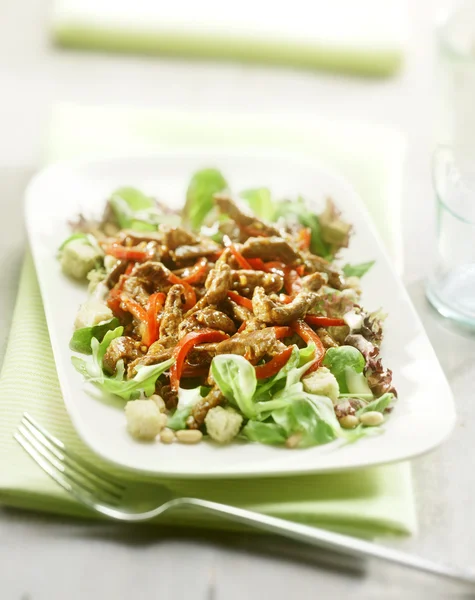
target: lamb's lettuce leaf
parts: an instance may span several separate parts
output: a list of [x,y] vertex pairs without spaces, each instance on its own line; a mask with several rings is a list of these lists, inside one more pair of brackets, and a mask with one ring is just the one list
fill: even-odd
[[71,339],[69,346],[72,351],[84,354],[92,354],[91,342],[93,338],[97,339],[99,342],[102,341],[106,333],[119,327],[119,321],[116,317],[91,327],[86,327],[75,330]]
[[231,354],[223,354],[215,356],[211,364],[211,370],[213,378],[221,391],[227,400],[241,411],[243,415],[250,419],[256,416],[256,409],[253,398],[257,385],[257,380],[254,367],[242,356]]
[[360,278],[364,275],[372,268],[375,263],[375,260],[367,262],[352,265],[347,263],[343,268],[343,272],[346,277],[355,276]]
[[244,437],[248,440],[265,444],[276,445],[280,445],[284,444],[288,436],[282,427],[272,422],[263,422],[250,420],[241,431],[240,437]]
[[182,215],[184,223],[190,226],[193,230],[198,231],[204,222],[206,217],[212,210],[214,206],[213,198],[214,194],[222,191],[229,186],[220,171],[210,168],[201,170],[194,174],[189,184],[186,195],[186,200]]
[[326,352],[323,365],[330,369],[332,373],[338,381],[340,392],[343,394],[349,393],[356,394],[372,394],[370,390],[363,372],[366,364],[364,357],[357,349],[351,346],[346,345],[329,349]]
[[247,203],[255,215],[260,218],[269,221],[273,221],[275,213],[275,205],[272,200],[270,190],[266,188],[259,188],[255,189],[251,189],[240,193],[240,195]]

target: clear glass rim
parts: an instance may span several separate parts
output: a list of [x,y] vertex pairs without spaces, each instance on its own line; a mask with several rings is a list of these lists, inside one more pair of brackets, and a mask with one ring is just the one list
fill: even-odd
[[[457,212],[443,199],[443,195],[439,191],[439,186],[437,181],[436,170],[437,169],[436,165],[437,157],[443,152],[450,154],[454,159],[456,150],[464,151],[464,147],[460,146],[438,145],[432,154],[431,169],[433,187],[436,193],[438,203],[454,217],[465,224],[471,225],[475,225],[475,219],[468,219],[464,217]],[[473,193],[475,202],[475,188],[465,186],[468,191]],[[475,153],[473,153],[474,159],[475,161]]]
[[455,18],[457,13],[460,8],[467,4],[467,2],[459,2],[457,6],[453,7],[445,16],[441,21],[436,28],[436,37],[440,48],[447,57],[462,63],[475,66],[475,54],[470,55],[460,52],[454,48],[453,44],[449,40],[447,34],[450,28],[451,24]]

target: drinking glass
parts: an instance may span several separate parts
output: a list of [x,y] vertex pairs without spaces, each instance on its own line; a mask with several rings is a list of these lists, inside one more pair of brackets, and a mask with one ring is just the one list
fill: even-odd
[[437,259],[435,271],[427,284],[426,290],[428,299],[441,314],[468,326],[475,327],[475,150],[465,147],[442,147],[436,150],[433,161],[433,181],[436,194],[437,208]]

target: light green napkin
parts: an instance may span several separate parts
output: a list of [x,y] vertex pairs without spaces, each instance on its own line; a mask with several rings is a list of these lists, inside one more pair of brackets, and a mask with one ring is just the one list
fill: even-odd
[[340,71],[375,76],[389,75],[399,69],[405,48],[407,21],[405,2],[401,0],[386,0],[383,4],[377,0],[335,0],[331,2],[298,0],[267,5],[245,0],[235,5],[215,0],[179,0],[171,3],[155,2],[125,2],[105,0],[55,0],[52,24],[52,36],[56,43],[68,47],[116,52],[127,52],[153,55],[164,54],[194,58],[228,59]]
[[[111,472],[132,482],[138,478],[104,463],[83,445],[72,428],[61,397],[34,267],[28,252],[23,268],[17,303],[0,383],[0,501],[8,505],[84,517],[89,514],[42,472],[13,439],[12,435],[24,411],[28,411],[74,450]],[[234,504],[281,517],[366,536],[388,533],[412,533],[417,529],[409,463],[403,463],[347,473],[265,479],[188,481],[178,480],[164,482],[180,495],[194,495]],[[191,143],[198,137],[200,144],[212,145],[223,138],[223,117],[203,119],[195,115],[172,115],[159,112],[62,107],[55,112],[49,146],[50,157],[84,155],[92,151],[97,154],[119,143],[131,152],[143,146],[145,134],[148,150],[154,146]],[[379,196],[373,207],[377,214],[390,197],[379,194],[386,184],[385,175],[401,170],[401,138],[387,130],[384,144],[379,149],[379,161],[372,163],[379,147],[372,146],[371,140],[380,139],[381,131],[376,135],[372,128],[361,128],[361,136],[348,145],[341,139],[345,164],[359,163],[362,150],[368,161],[364,175],[357,178],[359,187],[366,188],[366,201]],[[211,520],[195,513],[180,513],[165,516],[165,523],[211,527],[228,527],[226,522]],[[287,129],[281,126],[279,135],[273,122],[262,118],[260,122],[262,133],[268,126],[285,147]],[[257,142],[256,131],[239,129],[243,141],[247,136]],[[332,151],[326,152],[317,144],[319,154],[334,163]],[[381,155],[388,151],[387,160],[398,158],[398,165],[387,165]],[[231,142],[235,125],[230,119],[226,134]],[[337,127],[331,137],[336,148],[338,133]],[[299,131],[302,141],[308,135],[308,128]],[[369,180],[378,182],[371,195]],[[145,132],[138,123],[149,123]],[[326,124],[328,134],[332,125]]]

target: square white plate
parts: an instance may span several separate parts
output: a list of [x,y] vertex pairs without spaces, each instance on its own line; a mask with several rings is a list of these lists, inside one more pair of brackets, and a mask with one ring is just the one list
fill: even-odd
[[[325,167],[314,162],[271,152],[266,153],[199,150],[195,149],[156,155],[65,163],[49,167],[35,177],[26,192],[26,221],[40,286],[60,383],[66,406],[73,423],[82,438],[99,456],[127,468],[167,477],[259,476],[331,471],[364,467],[406,459],[430,450],[448,435],[455,421],[454,405],[449,386],[420,322],[360,199],[348,184]],[[193,171],[206,166],[215,166],[221,169],[233,189],[237,191],[256,186],[268,186],[276,197],[304,195],[320,211],[327,196],[332,197],[347,219],[355,226],[350,248],[343,252],[342,261],[356,263],[376,259],[376,264],[363,279],[363,305],[372,310],[382,307],[389,313],[382,353],[385,365],[392,369],[399,399],[381,435],[343,446],[340,441],[304,450],[291,450],[252,443],[236,443],[222,448],[205,442],[196,446],[137,443],[127,433],[122,399],[103,396],[98,390],[91,391],[71,365],[69,344],[77,308],[86,298],[86,288],[62,275],[56,256],[59,245],[69,234],[68,222],[81,213],[99,216],[111,191],[123,185],[132,185],[177,207],[183,203],[188,182]]]

